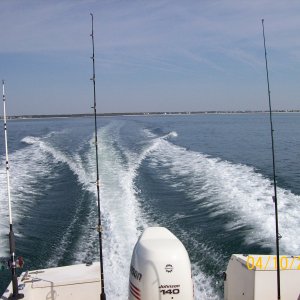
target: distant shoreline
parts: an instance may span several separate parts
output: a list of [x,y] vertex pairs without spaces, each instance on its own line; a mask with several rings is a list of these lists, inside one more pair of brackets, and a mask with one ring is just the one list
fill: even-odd
[[[135,112],[113,113],[97,113],[97,116],[107,117],[118,116],[155,116],[178,115],[188,115],[211,114],[256,114],[269,113],[269,111],[250,111],[211,111],[177,112]],[[90,114],[55,114],[43,115],[45,114],[37,115],[21,115],[7,116],[8,119],[34,119],[57,118],[61,118],[84,117],[91,117],[95,114]],[[300,110],[274,110],[273,113],[300,113]],[[3,119],[2,115],[0,119]]]

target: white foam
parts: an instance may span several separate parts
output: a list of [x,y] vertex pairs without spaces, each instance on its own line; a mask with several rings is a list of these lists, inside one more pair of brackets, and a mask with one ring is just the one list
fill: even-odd
[[[84,185],[87,189],[91,188],[90,179],[85,171],[81,158],[77,155],[70,157],[65,153],[57,149],[49,143],[46,139],[56,133],[51,132],[45,138],[28,136],[22,139],[22,142],[27,144],[27,146],[10,154],[10,166],[11,190],[13,213],[13,218],[14,224],[20,217],[24,216],[36,201],[42,201],[40,189],[37,184],[41,177],[49,176],[53,179],[56,175],[52,168],[59,162],[66,164],[77,176],[79,182]],[[0,216],[2,221],[0,224],[0,240],[6,240],[5,234],[8,230],[7,205],[6,178],[5,168],[0,168],[0,186],[1,190],[0,199]],[[62,256],[70,233],[71,227],[66,229],[61,243],[59,247]],[[49,259],[49,265],[56,265],[60,256],[55,255]],[[0,253],[0,255],[7,253],[8,249],[7,247]],[[41,190],[46,190],[50,187],[45,184]],[[17,234],[18,227],[15,225]],[[63,132],[57,132],[58,135]],[[74,222],[77,220],[74,216]]]
[[155,138],[158,136],[156,135],[148,129],[143,129],[143,131],[146,137],[151,138]]
[[[39,192],[35,187],[38,180],[39,176],[46,176],[50,174],[51,170],[47,167],[48,159],[44,152],[41,152],[39,148],[34,146],[38,139],[38,138],[29,137],[26,139],[29,145],[29,146],[10,153],[9,157],[10,173],[10,185],[12,208],[12,214],[15,234],[17,235],[19,228],[17,222],[28,210],[34,203],[33,198],[38,198]],[[6,255],[8,252],[8,243],[5,242],[7,239],[6,235],[8,231],[8,211],[7,180],[4,165],[0,169],[0,217],[1,221],[0,226],[0,240],[6,245],[5,249],[1,247],[1,251],[0,255]],[[5,161],[5,157],[1,157],[1,161]]]
[[[274,206],[272,202],[273,188],[270,180],[257,173],[253,168],[243,165],[234,164],[229,162],[214,158],[176,146],[167,141],[162,141],[152,154],[152,163],[154,166],[159,164],[169,168],[170,172],[164,179],[181,177],[185,184],[185,190],[193,201],[197,202],[200,207],[210,207],[212,210],[211,215],[232,214],[232,221],[226,225],[227,230],[241,227],[245,225],[249,225],[253,227],[253,231],[248,234],[245,238],[245,243],[261,243],[261,245],[269,246],[273,247],[275,231],[274,226]],[[300,196],[294,194],[287,190],[278,187],[279,211],[279,220],[280,232],[283,237],[281,240],[281,248],[288,254],[299,254],[300,242],[296,237],[300,235],[300,208],[298,204],[300,200]],[[180,190],[184,187],[178,186]]]
[[77,175],[78,179],[79,182],[87,187],[90,186],[90,181],[83,165],[82,159],[77,155],[70,156],[62,151],[56,148],[49,143],[47,141],[40,138],[27,137],[22,140],[22,141],[36,145],[39,150],[46,153],[51,155],[54,159],[56,162],[60,162],[64,163],[72,170],[75,175]]
[[[103,242],[103,250],[105,274],[106,293],[108,298],[115,299],[124,299],[124,295],[128,295],[128,285],[129,267],[132,251],[140,232],[138,228],[145,226],[144,220],[139,216],[141,215],[137,197],[137,192],[134,185],[134,179],[136,175],[136,170],[144,157],[144,153],[139,157],[125,165],[120,155],[114,147],[115,141],[119,139],[119,134],[120,124],[112,124],[100,130],[98,138],[99,161],[100,179],[100,195],[101,201],[102,223],[104,229]],[[96,258],[96,252],[93,253],[94,257],[89,257],[92,248],[96,245],[97,236],[90,230],[86,230],[78,244],[76,258],[77,262],[91,258]],[[86,167],[90,178],[96,178],[94,145],[93,138],[90,142],[90,150],[87,154],[87,160]],[[95,215],[95,210],[91,210],[91,216],[94,215],[90,220],[96,220]],[[96,186],[89,190],[94,193],[96,198]],[[93,222],[89,222],[87,228],[94,226]],[[131,154],[127,157],[131,160]],[[116,288],[116,281],[118,285]]]
[[192,269],[192,273],[194,285],[194,290],[195,300],[201,300],[199,299],[208,300],[216,300],[220,299],[218,295],[217,295],[212,287],[213,285],[213,278],[203,273],[199,267],[195,264],[193,264]]
[[[165,143],[167,139],[177,137],[177,132],[171,132],[165,135],[160,137],[154,134],[148,130],[144,129],[145,136],[151,139],[145,145],[143,150],[138,155],[125,149],[123,149],[126,154],[129,165],[128,170],[124,170],[128,177],[124,176],[124,174],[120,173],[125,180],[125,186],[130,187],[131,192],[128,194],[136,193],[135,187],[133,185],[137,170],[141,164],[146,158],[155,156],[163,148]],[[197,264],[192,264],[193,270],[193,275],[195,286],[195,299],[205,299],[210,300],[219,299],[214,290],[212,283],[212,278],[205,275],[200,269]],[[127,290],[128,274],[122,274],[122,280],[125,284],[124,293],[125,291],[127,295]],[[136,216],[145,220],[148,218],[144,215],[142,215],[140,210]],[[123,299],[122,292],[120,295],[112,294],[114,299]],[[174,187],[178,188],[183,186],[181,182],[176,182],[178,183],[174,183]],[[218,260],[219,258],[216,253],[211,259]],[[133,202],[134,207],[138,207],[138,201]],[[137,239],[134,240],[130,248],[133,249],[133,246]],[[178,218],[182,217],[182,215],[178,214],[175,216]],[[128,257],[130,261],[131,251],[130,251],[130,252]],[[150,224],[153,225],[159,226],[161,224]],[[209,253],[213,254],[212,248]],[[202,248],[208,245],[201,245]],[[118,167],[122,169],[122,164]],[[199,245],[195,247],[199,249],[200,245]],[[195,240],[194,245],[198,244]],[[115,289],[112,285],[112,291]],[[115,189],[110,186],[110,189]],[[169,162],[163,161],[167,164]],[[188,170],[186,174],[189,174]],[[125,268],[128,269],[129,266]]]
[[178,133],[176,131],[172,131],[162,136],[161,137],[155,134],[148,129],[143,129],[143,131],[146,137],[153,139],[158,138],[168,139],[169,138],[174,138],[178,137]]
[[[152,167],[163,166],[170,171],[162,175],[164,179],[173,182],[173,189],[187,192],[192,200],[201,207],[211,208],[211,215],[232,214],[232,221],[226,225],[226,230],[232,230],[250,224],[254,229],[245,238],[246,243],[259,243],[269,245],[274,236],[274,225],[273,206],[271,198],[273,192],[271,182],[253,169],[247,166],[234,164],[214,158],[176,146],[169,142],[169,138],[176,138],[177,132],[171,132],[161,137],[145,131],[148,140],[140,153],[131,152],[127,149],[122,149],[127,159],[127,165],[114,147],[114,143],[120,139],[119,134],[121,124],[111,124],[99,131],[99,164],[101,189],[101,210],[103,214],[104,240],[104,257],[106,285],[106,292],[109,298],[117,300],[122,299],[127,295],[129,265],[133,247],[140,233],[140,229],[146,226],[148,221],[139,206],[138,192],[134,183],[140,166],[146,158],[150,158]],[[96,195],[96,186],[90,182],[96,179],[95,168],[95,156],[93,140],[90,141],[90,151],[83,157],[73,153],[72,156],[59,150],[42,138],[28,137],[22,140],[29,146],[11,154],[11,161],[15,161],[11,173],[15,172],[13,178],[15,191],[14,206],[21,206],[17,195],[22,195],[23,214],[32,203],[32,197],[23,195],[38,194],[38,191],[31,188],[31,183],[37,181],[38,174],[42,172],[51,172],[51,168],[47,168],[47,164],[55,162],[64,162],[77,176],[78,180],[86,190]],[[300,199],[289,191],[278,188],[279,208],[279,221],[286,226],[280,226],[280,232],[283,236],[281,246],[287,253],[294,254],[299,250],[300,243],[296,238],[299,234],[300,224],[298,218],[300,210],[297,205]],[[83,234],[76,247],[75,261],[79,262],[91,255],[96,258],[97,232],[90,229],[95,226],[96,215],[95,202],[92,202],[87,223]],[[193,270],[195,285],[195,299],[218,299],[213,287],[213,278],[204,274],[198,264],[193,263]],[[0,194],[0,238],[5,218],[5,195]],[[63,254],[69,239],[72,224],[77,221],[77,212],[73,221],[64,234],[63,241],[58,251]],[[0,179],[1,191],[5,190],[5,171],[3,167],[0,171]],[[56,264],[61,256],[56,256],[49,259],[49,264]],[[219,257],[217,253],[213,253],[208,249],[214,259],[218,262]],[[179,212],[175,217],[182,218]],[[183,179],[179,183],[178,176]]]
[[174,138],[178,137],[178,136],[177,132],[173,131],[164,136],[164,138]]
[[215,249],[215,245],[210,245],[210,244],[205,237],[202,241],[195,239],[195,235],[199,236],[199,234],[202,235],[203,229],[197,228],[195,233],[193,230],[186,231],[182,228],[178,227],[176,223],[172,225],[172,229],[176,227],[177,237],[180,238],[184,245],[189,249],[194,249],[194,251],[189,251],[190,260],[191,260],[193,278],[194,286],[195,300],[201,299],[206,300],[214,300],[221,299],[215,289],[216,286],[220,287],[222,284],[222,277],[218,274],[211,276],[203,272],[200,266],[203,265],[210,265],[214,267],[217,266],[219,267],[224,265],[224,254],[219,252]]
[[[107,127],[100,135],[100,157],[102,210],[105,218],[106,234],[107,239],[104,243],[104,252],[106,276],[106,287],[108,296],[113,299],[124,299],[124,295],[128,294],[128,281],[129,265],[133,248],[140,233],[136,228],[147,226],[147,217],[142,212],[139,207],[139,201],[137,192],[134,182],[139,167],[145,159],[158,151],[163,144],[165,139],[171,137],[177,136],[173,133],[158,137],[146,131],[146,136],[151,139],[144,146],[143,150],[139,153],[131,152],[118,145],[126,155],[128,164],[124,166],[124,163],[119,155],[113,147],[113,142],[119,139],[118,132],[119,128]],[[212,286],[212,278],[205,275],[201,271],[197,265],[193,265],[193,269],[195,284],[195,293],[196,299],[219,299]],[[119,282],[118,289],[116,289],[115,282]],[[93,158],[90,164],[93,165]],[[214,259],[218,259],[217,254]]]
[[[128,162],[125,166],[122,158],[113,146],[114,142],[119,139],[120,124],[111,124],[99,131],[99,162],[101,189],[101,203],[102,219],[104,230],[103,242],[104,248],[104,258],[106,293],[109,298],[117,300],[122,299],[128,292],[128,281],[129,267],[132,251],[142,228],[146,227],[147,218],[142,212],[139,206],[138,192],[135,187],[134,182],[139,167],[145,158],[159,149],[165,139],[172,138],[178,136],[174,131],[164,136],[160,137],[152,135],[150,141],[144,145],[144,149],[139,154],[122,149],[126,155]],[[56,148],[45,139],[36,137],[26,137],[21,141],[29,145],[12,155],[12,161],[15,161],[19,168],[13,176],[19,187],[16,193],[24,206],[24,194],[39,196],[37,190],[32,189],[31,182],[36,183],[41,172],[51,172],[51,176],[55,176],[47,166],[56,162],[65,163],[77,176],[78,180],[87,191],[92,192],[96,197],[96,186],[90,182],[96,178],[95,169],[95,156],[93,138],[90,142],[90,150],[84,158],[76,154],[69,155]],[[97,232],[90,228],[95,228],[96,212],[94,203],[92,203],[88,218],[88,222],[83,230],[82,236],[79,240],[75,250],[75,262],[97,258]],[[216,299],[211,286],[211,278],[205,276],[197,266],[193,265],[194,270],[195,290],[196,299]],[[56,266],[65,252],[70,238],[73,224],[79,219],[78,211],[76,211],[73,221],[65,230],[61,243],[56,252],[48,260],[48,266]],[[31,197],[25,198],[25,207],[23,212],[32,205]],[[16,207],[20,207],[20,203],[15,203]],[[116,282],[119,283],[116,289]],[[201,288],[197,289],[199,284]]]

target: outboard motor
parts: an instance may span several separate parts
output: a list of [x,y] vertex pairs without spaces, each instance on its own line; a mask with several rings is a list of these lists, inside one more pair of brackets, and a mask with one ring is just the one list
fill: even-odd
[[142,234],[136,244],[132,256],[130,269],[129,290],[129,300],[193,300],[193,284],[191,274],[191,267],[189,257],[184,245],[180,242],[178,238],[167,229],[163,227],[148,227]]

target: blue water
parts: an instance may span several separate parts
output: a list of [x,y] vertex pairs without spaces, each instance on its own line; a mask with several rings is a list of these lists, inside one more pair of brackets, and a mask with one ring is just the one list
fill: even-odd
[[[143,228],[153,225],[165,226],[180,238],[189,252],[192,264],[196,299],[223,299],[223,284],[220,273],[224,270],[232,253],[274,253],[274,209],[272,201],[272,165],[269,120],[267,114],[203,115],[113,117],[99,118],[99,163],[101,186],[101,206],[104,229],[104,270],[108,299],[127,299],[127,289],[130,257],[135,243]],[[25,258],[25,270],[79,263],[83,261],[98,259],[97,233],[94,229],[97,224],[95,157],[93,141],[93,118],[66,118],[62,119],[18,120],[8,121],[11,185],[14,224],[18,254]],[[280,232],[283,237],[280,246],[283,254],[300,254],[300,243],[298,237],[300,233],[300,114],[274,114],[274,120]],[[4,143],[1,143],[0,156],[3,163],[0,169],[0,256],[8,255],[8,226]],[[9,273],[4,271],[0,273],[0,295],[9,281]],[[1,131],[0,140],[5,141]]]

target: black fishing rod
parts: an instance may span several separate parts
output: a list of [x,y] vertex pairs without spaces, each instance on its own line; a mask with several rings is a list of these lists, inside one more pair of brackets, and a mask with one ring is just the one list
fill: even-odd
[[265,38],[264,23],[264,19],[262,19],[263,37],[264,42],[265,60],[266,69],[267,81],[268,92],[269,108],[269,113],[270,123],[271,133],[272,149],[273,171],[273,177],[274,193],[273,200],[275,208],[275,213],[276,235],[276,245],[277,267],[277,296],[278,300],[282,299],[281,298],[280,283],[280,259],[279,254],[280,256],[279,247],[279,240],[281,237],[279,233],[278,218],[278,209],[277,192],[276,175],[275,160],[274,139],[273,134],[274,130],[273,129],[272,114],[270,85],[269,84],[269,79],[268,66],[267,55]]
[[99,238],[100,258],[100,272],[101,286],[101,290],[100,299],[102,300],[106,300],[106,296],[104,288],[104,277],[103,264],[102,243],[102,230],[101,219],[100,198],[100,189],[99,176],[98,155],[98,149],[97,128],[97,121],[96,100],[96,96],[95,75],[95,61],[94,40],[94,34],[93,15],[94,14],[90,13],[92,20],[92,32],[90,36],[92,37],[92,49],[93,53],[91,58],[93,63],[93,76],[91,79],[93,82],[93,88],[94,104],[92,108],[94,109],[94,118],[95,136],[96,168],[97,178],[96,182],[97,190],[97,195],[98,217],[98,225],[97,230],[99,234]]
[[9,221],[9,237],[10,257],[9,266],[11,270],[12,280],[13,294],[8,298],[13,300],[17,299],[21,299],[24,298],[24,295],[19,293],[18,288],[18,280],[16,272],[17,264],[16,256],[15,251],[16,251],[15,242],[15,238],[13,230],[12,213],[11,205],[10,188],[9,164],[8,152],[7,129],[6,106],[5,83],[2,79],[3,102],[4,113],[3,111],[4,119],[4,132],[5,142],[6,164],[7,186],[8,199]]

